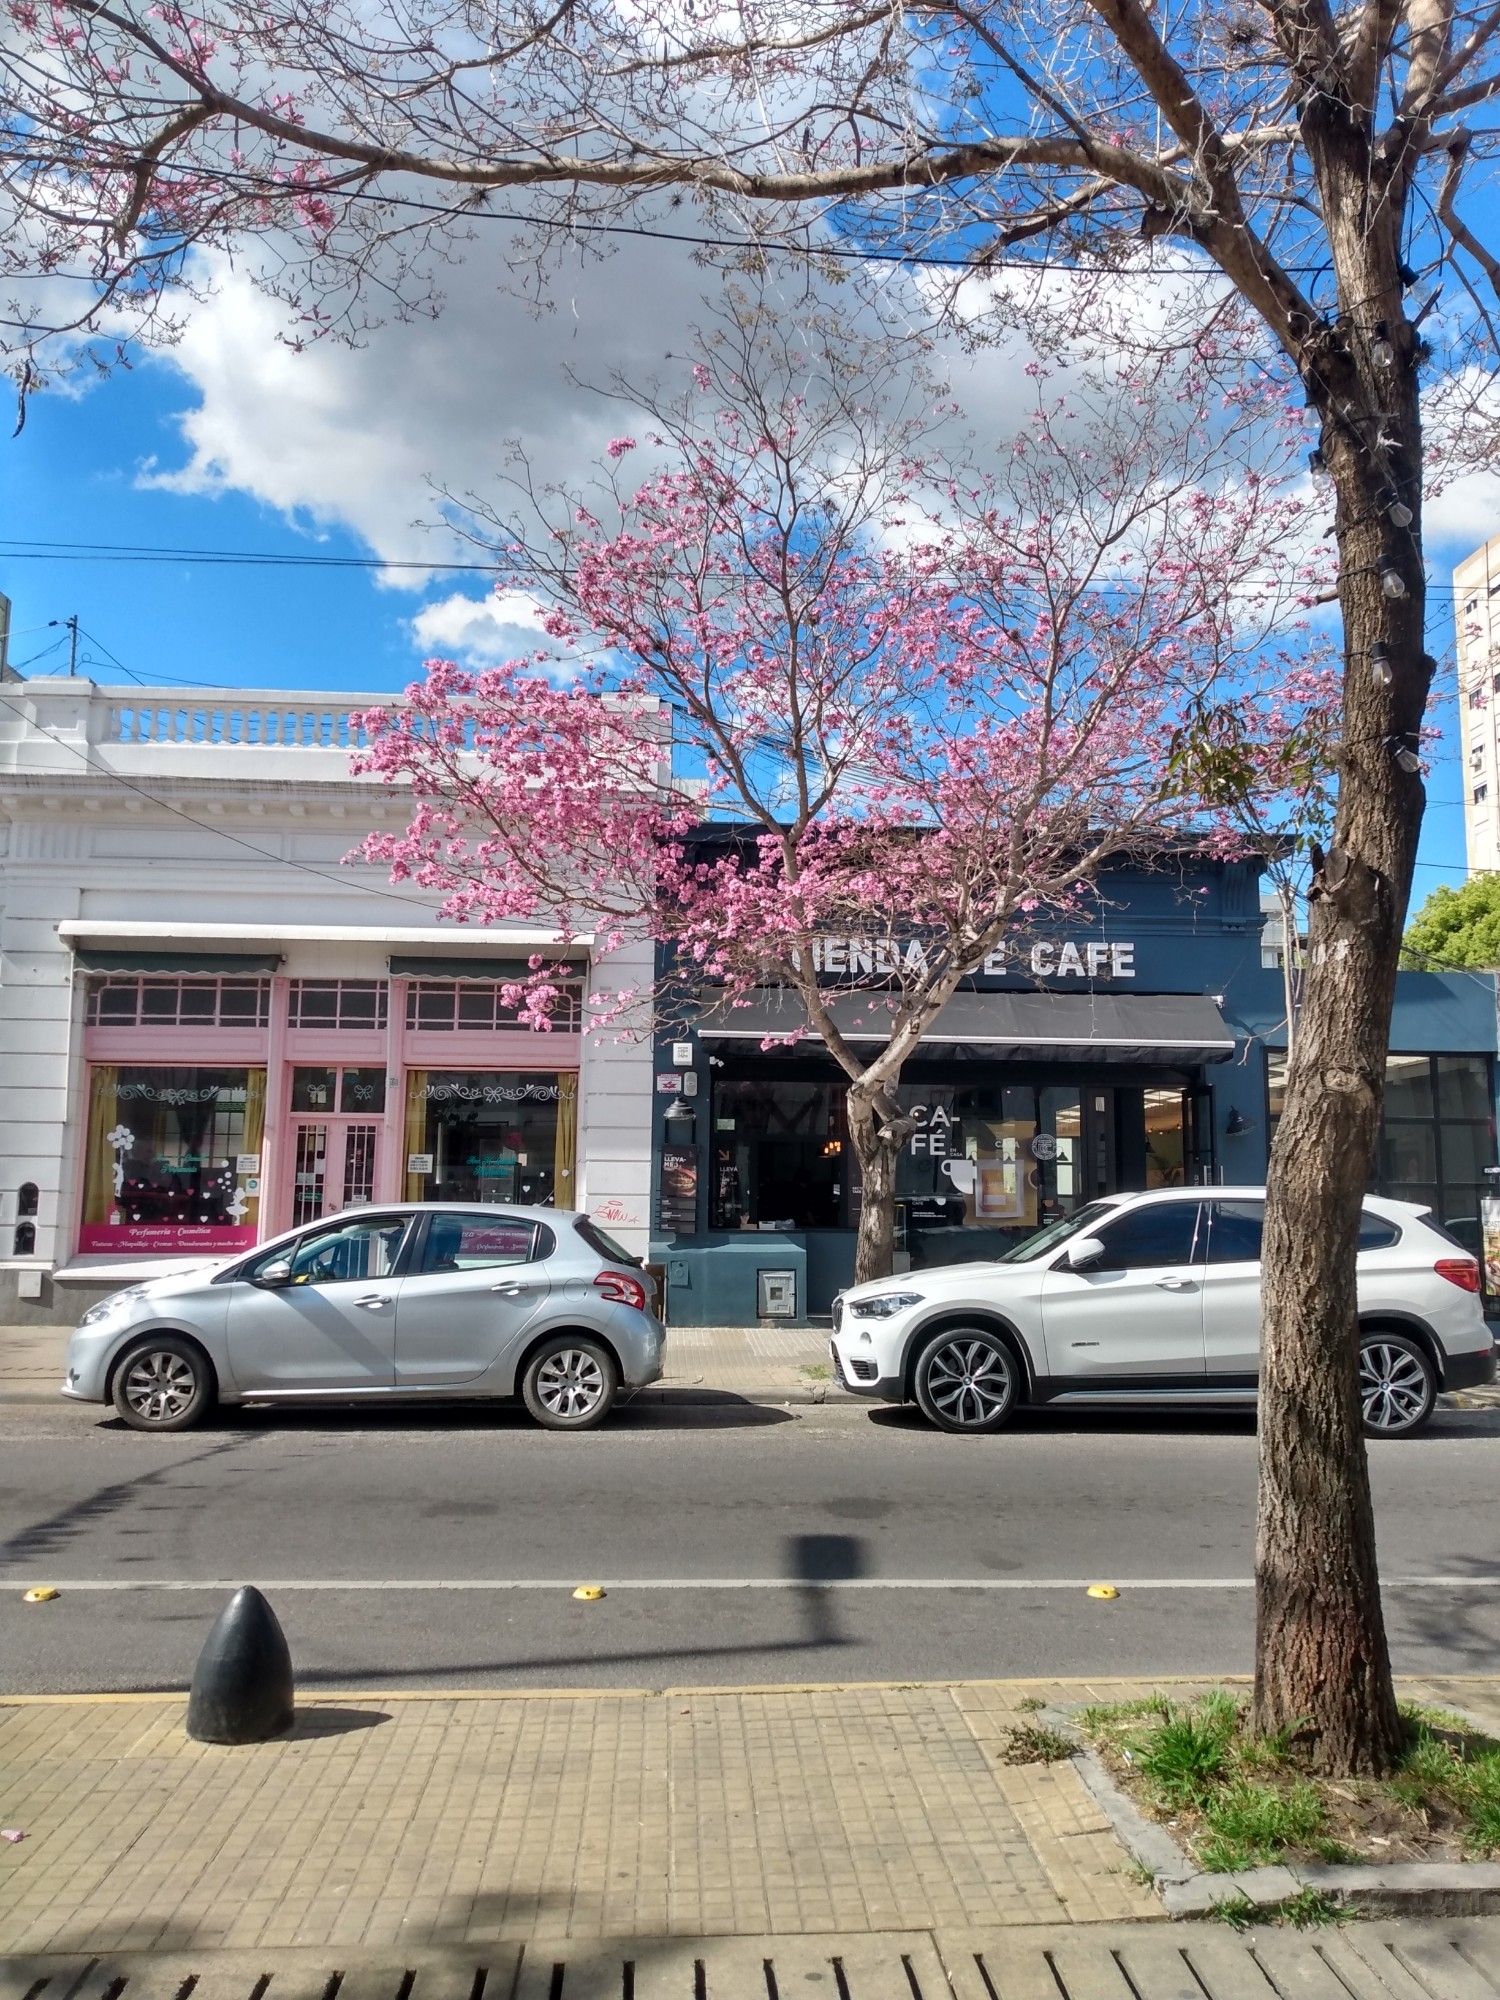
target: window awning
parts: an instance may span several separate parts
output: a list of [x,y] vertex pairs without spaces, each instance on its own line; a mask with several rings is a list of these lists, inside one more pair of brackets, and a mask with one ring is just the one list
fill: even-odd
[[[1045,1062],[1059,1061],[1188,1067],[1227,1060],[1234,1054],[1235,1039],[1213,998],[1200,995],[1120,994],[1062,994],[1050,992],[961,993],[948,1001],[923,1039],[924,1045],[963,1046],[1000,1060]],[[742,1006],[730,1007],[712,989],[699,997],[704,1010],[696,1026],[705,1041],[758,1042],[806,1028],[805,1009],[791,988],[754,988]],[[873,990],[831,995],[830,1010],[842,1033],[853,1043],[883,1043],[889,1038],[889,995]]]
[[203,953],[179,950],[155,951],[136,949],[116,949],[78,948],[74,956],[79,967],[90,972],[125,975],[137,974],[223,976],[266,974],[275,972],[282,963],[281,955],[264,951],[240,953]]
[[[529,968],[526,959],[504,958],[452,957],[437,955],[393,955],[388,958],[389,972],[396,977],[445,981],[520,982],[529,976]],[[583,967],[571,966],[564,970],[581,977]]]

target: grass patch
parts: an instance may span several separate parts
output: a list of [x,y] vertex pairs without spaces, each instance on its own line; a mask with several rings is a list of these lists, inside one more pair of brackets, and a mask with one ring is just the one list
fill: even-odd
[[1149,1812],[1169,1823],[1202,1869],[1217,1873],[1278,1864],[1482,1859],[1500,1854],[1500,1742],[1479,1734],[1452,1712],[1409,1705],[1401,1710],[1408,1740],[1398,1771],[1384,1781],[1330,1780],[1306,1768],[1295,1727],[1263,1739],[1250,1735],[1246,1702],[1219,1689],[1184,1702],[1157,1695],[1081,1711],[1080,1724],[1116,1776]]
[[1020,1699],[1017,1704],[1018,1711],[1024,1713],[1035,1713],[1040,1711],[1045,1705],[1043,1700],[1036,1696],[1028,1696]]
[[1073,1755],[1076,1746],[1065,1736],[1046,1726],[1028,1723],[1011,1729],[999,1754],[1004,1763],[1016,1765],[1064,1761]]
[[1214,1905],[1210,1916],[1240,1932],[1258,1923],[1289,1924],[1298,1929],[1321,1927],[1348,1922],[1351,1913],[1322,1891],[1310,1887],[1276,1904],[1259,1905],[1243,1895],[1236,1895]]
[[832,1370],[830,1364],[820,1363],[802,1365],[799,1371],[803,1376],[812,1381],[828,1381],[832,1379]]

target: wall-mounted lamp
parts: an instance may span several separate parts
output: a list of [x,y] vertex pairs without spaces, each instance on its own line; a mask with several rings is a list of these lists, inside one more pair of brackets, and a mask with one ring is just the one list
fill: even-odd
[[1243,1136],[1254,1129],[1252,1121],[1247,1118],[1237,1106],[1231,1110],[1225,1126],[1226,1136],[1233,1137]]

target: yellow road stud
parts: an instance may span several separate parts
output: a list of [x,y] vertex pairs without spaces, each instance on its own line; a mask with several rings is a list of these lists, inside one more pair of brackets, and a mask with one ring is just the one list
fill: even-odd
[[49,1602],[57,1598],[60,1594],[57,1588],[50,1586],[39,1586],[27,1590],[23,1595],[23,1602],[30,1604],[37,1604]]
[[585,1584],[577,1587],[572,1594],[575,1600],[586,1602],[593,1602],[602,1599],[606,1594],[603,1586],[596,1584]]
[[1117,1598],[1119,1594],[1117,1587],[1109,1584],[1095,1584],[1087,1587],[1087,1594],[1090,1598],[1106,1600],[1112,1600]]

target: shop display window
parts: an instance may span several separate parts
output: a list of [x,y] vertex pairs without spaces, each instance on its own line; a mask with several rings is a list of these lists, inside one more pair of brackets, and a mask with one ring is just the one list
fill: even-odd
[[[1497,1161],[1491,1064],[1488,1056],[1392,1053],[1387,1060],[1383,1115],[1372,1184],[1373,1191],[1423,1206],[1476,1257],[1483,1255],[1484,1201],[1495,1200],[1485,1175]],[[1284,1106],[1286,1053],[1267,1051],[1269,1106],[1273,1131]],[[1486,1261],[1486,1289],[1500,1291],[1500,1242]]]
[[577,1073],[415,1070],[408,1073],[405,1136],[405,1190],[407,1200],[473,1201],[574,1207]]
[[83,1251],[233,1249],[256,1240],[261,1188],[260,1150],[264,1125],[265,1069],[94,1065],[91,1071],[84,1177],[84,1204],[79,1248]]

